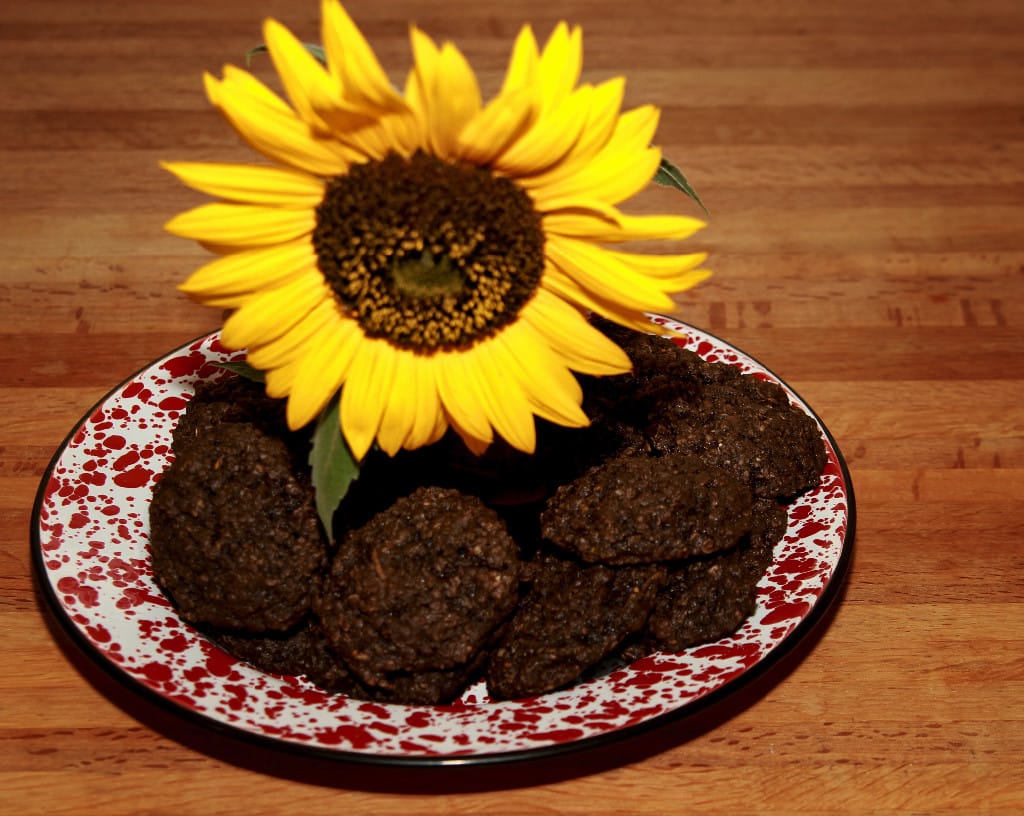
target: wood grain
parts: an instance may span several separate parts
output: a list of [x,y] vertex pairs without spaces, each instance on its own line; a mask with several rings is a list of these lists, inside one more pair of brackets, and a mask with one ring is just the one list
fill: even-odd
[[[825,625],[767,677],[683,727],[661,729],[611,748],[507,767],[400,771],[322,762],[248,748],[180,721],[121,688],[74,649],[44,611],[33,587],[28,541],[35,487],[67,430],[108,390],[154,357],[218,325],[219,315],[186,302],[174,286],[203,260],[202,250],[162,233],[163,222],[198,199],[158,169],[159,159],[248,160],[246,149],[206,103],[199,79],[257,43],[262,17],[275,15],[306,40],[318,40],[318,3],[281,0],[155,3],[42,0],[4,5],[0,15],[5,71],[0,93],[0,620],[5,652],[0,671],[0,812],[25,814],[268,813],[437,814],[441,813],[1014,814],[1024,813],[1024,557],[1019,543],[1024,520],[1024,10],[1019,0],[803,0],[708,2],[543,0],[353,1],[348,6],[396,77],[408,67],[407,21],[462,45],[488,91],[496,87],[515,32],[528,19],[542,36],[562,18],[584,25],[587,81],[625,74],[629,104],[652,102],[663,108],[658,140],[689,176],[712,211],[711,226],[695,240],[711,254],[716,277],[679,299],[677,314],[749,352],[785,378],[818,412],[847,456],[858,499],[856,551],[849,583]],[[687,206],[682,199],[655,189],[637,201],[641,209]]]

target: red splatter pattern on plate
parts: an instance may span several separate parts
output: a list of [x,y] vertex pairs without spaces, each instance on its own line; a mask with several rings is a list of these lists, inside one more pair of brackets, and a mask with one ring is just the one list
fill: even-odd
[[[470,688],[455,703],[444,706],[385,705],[324,693],[303,679],[262,673],[213,646],[182,621],[153,582],[148,551],[148,504],[152,488],[169,461],[171,433],[198,381],[226,375],[215,363],[234,358],[213,334],[167,355],[118,388],[88,416],[70,437],[40,489],[37,523],[38,559],[58,610],[103,660],[172,705],[244,733],[323,753],[386,761],[497,757],[578,744],[674,714],[733,682],[769,656],[811,612],[836,574],[845,549],[852,500],[839,455],[826,438],[829,459],[821,486],[790,505],[788,531],[776,548],[774,562],[760,583],[756,613],[733,636],[676,654],[656,653],[628,665],[612,666],[572,688],[519,701],[492,702],[481,683]],[[655,325],[686,333],[685,345],[710,361],[723,362],[772,381],[778,379],[752,359],[718,339],[666,318],[654,317]],[[808,407],[790,392],[794,403],[811,413]]]

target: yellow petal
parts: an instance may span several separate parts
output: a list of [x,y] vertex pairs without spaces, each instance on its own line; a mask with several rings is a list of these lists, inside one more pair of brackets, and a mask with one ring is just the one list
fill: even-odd
[[614,123],[614,128],[603,149],[613,152],[620,151],[638,150],[648,146],[651,142],[656,131],[660,118],[660,110],[652,105],[644,105],[625,112],[618,116]]
[[313,100],[318,100],[321,105],[329,98],[340,98],[341,90],[337,78],[328,73],[299,40],[286,28],[275,20],[267,19],[263,25],[264,39],[276,70],[295,111],[305,122],[316,130],[326,134],[329,130],[328,125],[316,110]]
[[677,294],[685,290],[695,287],[712,276],[712,271],[705,269],[698,269],[682,273],[668,281],[668,290],[674,294]]
[[684,216],[666,215],[647,215],[635,216],[618,213],[614,220],[608,218],[605,214],[579,210],[563,210],[545,216],[543,222],[545,232],[584,239],[597,242],[620,242],[637,240],[684,239],[691,236],[705,225],[702,221]]
[[632,196],[647,186],[657,169],[661,156],[659,149],[648,147],[657,125],[658,110],[647,105],[629,112],[619,118],[613,135],[598,153],[584,162],[567,162],[572,168],[550,176],[525,177],[517,180],[540,202],[577,196],[602,199],[614,204]]
[[433,444],[441,439],[448,432],[450,418],[441,401],[437,388],[436,372],[433,366],[422,364],[430,357],[423,357],[418,363],[418,386],[425,398],[424,410],[417,410],[417,422],[405,446],[410,449]]
[[628,253],[605,249],[605,256],[611,258],[650,280],[660,290],[673,295],[693,287],[707,279],[712,274],[710,270],[697,268],[706,260],[706,253],[695,253],[683,255],[659,255]]
[[388,114],[366,126],[354,128],[342,133],[337,134],[337,138],[361,157],[361,160],[380,160],[392,152],[407,157],[423,146],[418,126],[412,114]]
[[320,413],[338,390],[346,376],[361,339],[361,334],[356,323],[350,320],[334,320],[317,334],[315,342],[305,344],[303,357],[297,369],[292,387],[289,394],[286,412],[288,425],[293,429],[304,427]]
[[269,342],[259,345],[249,345],[247,352],[247,361],[257,369],[266,371],[283,366],[302,355],[307,343],[311,341],[319,332],[329,329],[333,322],[343,319],[338,312],[337,304],[333,300],[325,299],[318,304],[306,315],[299,320],[288,332]]
[[544,110],[552,110],[561,104],[568,96],[578,81],[582,67],[582,34],[578,25],[570,30],[566,23],[560,21],[554,29],[541,54],[537,67],[538,81],[541,85]]
[[586,214],[596,219],[601,219],[612,225],[617,225],[622,215],[619,209],[608,203],[598,199],[579,196],[570,196],[565,198],[549,198],[543,201],[534,203],[536,211],[546,216],[558,214],[570,216],[579,213]]
[[542,285],[560,298],[585,310],[594,312],[628,328],[650,332],[652,323],[644,313],[625,308],[613,301],[603,299],[586,290],[555,267],[549,266],[545,271]]
[[645,150],[621,151],[611,153],[604,151],[601,156],[582,168],[576,175],[540,188],[533,184],[530,179],[523,179],[521,184],[529,189],[531,195],[543,205],[548,199],[563,199],[578,195],[599,198],[613,204],[617,204],[635,195],[648,185],[656,172],[662,156],[658,148],[649,148]]
[[531,405],[522,390],[514,379],[506,376],[499,348],[485,340],[473,349],[473,353],[467,356],[467,367],[474,383],[480,391],[482,400],[487,406],[491,423],[499,435],[513,447],[527,453],[533,453],[536,446],[536,432]]
[[[393,107],[389,105],[384,109],[371,103],[358,93],[346,95],[343,77],[347,68],[343,59],[339,67],[337,59],[326,70],[297,39],[288,33],[287,53],[288,62],[278,68],[290,97],[302,116],[315,130],[349,144],[345,137],[353,131],[374,126]],[[328,63],[333,61],[328,53]]]
[[[590,237],[595,234],[610,233],[617,228],[621,220],[621,215],[609,206],[608,211],[596,211],[588,208],[573,206],[574,201],[570,199],[559,202],[547,201],[544,206],[543,228],[545,235],[553,234],[571,237]],[[562,203],[564,206],[554,206]]]
[[275,399],[286,398],[292,389],[297,371],[301,364],[303,357],[295,356],[287,362],[275,368],[265,371],[265,383],[267,395]]
[[613,254],[591,243],[549,234],[546,244],[546,256],[563,273],[573,279],[582,287],[602,299],[618,302],[624,308],[637,311],[671,311],[674,306],[672,299],[659,288],[654,281],[638,273]]
[[589,106],[592,88],[585,86],[562,101],[560,105],[542,116],[493,161],[495,172],[514,177],[536,173],[559,162],[577,140],[586,120],[586,112]]
[[425,150],[430,142],[427,130],[411,108],[404,112],[385,117],[381,121],[381,125],[390,131],[395,151],[404,156],[409,156],[419,150]]
[[524,88],[499,95],[480,111],[460,132],[455,149],[455,159],[479,166],[491,165],[498,154],[523,132],[532,113],[532,95]]
[[406,84],[405,97],[407,103],[420,124],[422,130],[426,132],[429,128],[431,99],[435,82],[440,51],[431,38],[413,25],[410,29],[410,44],[413,55],[413,66],[409,73]]
[[388,455],[393,456],[403,447],[415,423],[416,413],[418,409],[417,401],[415,355],[401,351],[395,351],[395,362],[394,387],[388,396],[377,436],[379,446]]
[[240,249],[262,247],[292,241],[312,233],[315,227],[315,211],[309,208],[295,209],[224,203],[213,203],[203,205],[175,216],[164,226],[167,231],[177,236]]
[[371,47],[347,12],[338,0],[323,0],[322,5],[322,41],[330,68],[340,79],[345,97],[357,105],[379,113],[405,110],[405,103],[394,89]]
[[457,419],[446,413],[448,425],[456,432],[465,446],[470,452],[479,457],[484,455],[493,440],[482,440],[477,438],[459,424]]
[[331,136],[337,143],[349,163],[359,163],[370,157],[359,149],[353,134],[365,128],[379,127],[381,117],[367,114],[343,101],[330,101],[318,100],[313,103],[318,116],[322,118],[327,125]]
[[343,434],[355,459],[362,460],[378,433],[389,395],[393,391],[397,352],[385,341],[363,337],[351,364],[341,396],[340,419]]
[[450,43],[439,49],[427,35],[413,26],[410,31],[411,42],[414,55],[414,68],[407,86],[407,100],[426,135],[431,151],[443,158],[454,158],[458,151],[458,137],[461,132],[479,113],[481,104],[480,93],[475,76],[462,54]]
[[479,393],[474,387],[465,365],[464,352],[452,352],[435,354],[432,359],[435,367],[437,388],[442,404],[463,437],[468,436],[487,444],[493,441],[493,432],[485,405],[481,402]]
[[304,170],[315,175],[328,177],[346,172],[352,158],[343,146],[331,140],[317,138],[308,124],[300,119],[286,104],[248,73],[226,65],[223,80],[218,80],[207,73],[204,78],[208,96],[238,133],[255,149],[277,162]]
[[162,167],[172,173],[187,185],[202,192],[235,202],[287,207],[316,207],[322,199],[325,186],[322,180],[303,171],[277,166],[190,162],[161,162]]
[[554,423],[574,427],[583,427],[589,422],[581,407],[582,389],[564,363],[551,349],[543,337],[528,322],[519,320],[491,339],[494,351],[508,375],[514,378],[536,414]]
[[521,27],[514,44],[512,53],[501,90],[501,96],[515,90],[525,88],[531,88],[534,84],[539,57],[538,46],[531,27],[527,24]]
[[302,275],[275,288],[264,290],[254,296],[225,321],[222,333],[223,343],[230,348],[242,348],[252,345],[262,345],[270,342],[286,333],[321,302],[332,297],[331,291],[320,275],[311,273]]
[[481,106],[481,96],[475,75],[462,53],[452,43],[445,43],[441,48],[437,61],[433,87],[428,89],[429,134],[435,153],[442,158],[454,158],[458,152],[458,137],[465,126],[479,113]]
[[413,449],[431,444],[441,438],[448,426],[446,415],[441,403],[437,388],[434,368],[428,356],[417,356],[412,358],[411,372],[409,380],[413,389],[415,406],[414,421],[403,444],[405,448]]
[[666,288],[665,281],[675,278],[695,270],[707,259],[707,253],[695,253],[679,255],[661,255],[621,252],[616,250],[606,249],[607,254],[642,274],[657,279],[659,287]]
[[477,117],[465,127],[460,137],[460,158],[483,165],[488,163],[514,139],[526,131],[541,112],[543,102],[537,81],[539,50],[531,28],[528,24],[521,28],[516,38],[500,92]]
[[316,258],[311,244],[307,239],[268,247],[239,252],[219,258],[205,265],[195,272],[178,287],[180,291],[201,302],[207,302],[214,298],[218,299],[218,305],[226,305],[223,299],[250,295],[265,288],[274,288],[302,274],[316,271]]
[[570,368],[581,373],[596,375],[608,375],[628,372],[632,366],[629,358],[624,351],[591,324],[578,310],[549,291],[541,287],[522,311],[520,319],[525,320],[543,336],[555,353],[561,357]]
[[545,186],[573,175],[583,168],[606,147],[616,130],[625,87],[624,78],[617,77],[595,86],[592,91],[586,121],[579,133],[579,137],[559,163],[524,181],[530,187]]
[[294,111],[275,93],[251,73],[229,64],[224,66],[223,80],[219,80],[208,74],[204,75],[207,90],[211,97],[210,101],[219,106],[228,97],[238,95],[260,105],[277,114],[286,114],[294,116]]
[[443,421],[443,413],[434,383],[430,367],[424,364],[425,357],[410,352],[395,350],[395,363],[394,386],[388,397],[377,438],[381,449],[392,456],[402,447],[414,449],[428,443],[433,437],[439,418]]

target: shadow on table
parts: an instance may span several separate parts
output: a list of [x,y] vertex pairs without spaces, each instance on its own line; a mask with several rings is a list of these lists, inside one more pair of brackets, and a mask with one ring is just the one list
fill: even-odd
[[522,756],[508,759],[427,765],[400,763],[381,764],[315,756],[266,746],[193,721],[146,698],[93,662],[57,623],[37,590],[37,603],[54,638],[70,662],[95,689],[131,717],[163,736],[218,761],[269,776],[334,788],[397,794],[429,794],[466,793],[537,786],[594,774],[636,763],[676,747],[715,729],[762,699],[815,649],[832,620],[846,590],[845,583],[810,630],[800,635],[795,645],[767,667],[761,664],[744,676],[744,684],[726,689],[727,693],[686,707],[684,716],[662,718],[658,723],[639,731],[565,752]]

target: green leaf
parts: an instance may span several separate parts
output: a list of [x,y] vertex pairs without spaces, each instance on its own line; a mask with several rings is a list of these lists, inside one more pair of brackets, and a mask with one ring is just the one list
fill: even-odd
[[681,170],[669,160],[663,157],[653,180],[656,183],[679,190],[695,201],[708,216],[710,214],[698,195],[690,184]]
[[253,367],[243,360],[237,361],[226,361],[215,363],[216,366],[233,372],[238,375],[250,380],[261,383],[265,382],[265,377],[264,372]]
[[309,462],[312,468],[312,478],[318,515],[329,537],[333,538],[333,516],[350,485],[359,475],[359,467],[342,435],[339,420],[339,400],[336,396],[319,416],[312,440]]
[[[323,47],[315,44],[307,43],[302,44],[310,54],[319,62],[323,65],[326,65],[326,55]],[[249,50],[246,54],[246,67],[251,66],[253,57],[258,54],[267,53],[269,49],[265,44],[261,44]]]

